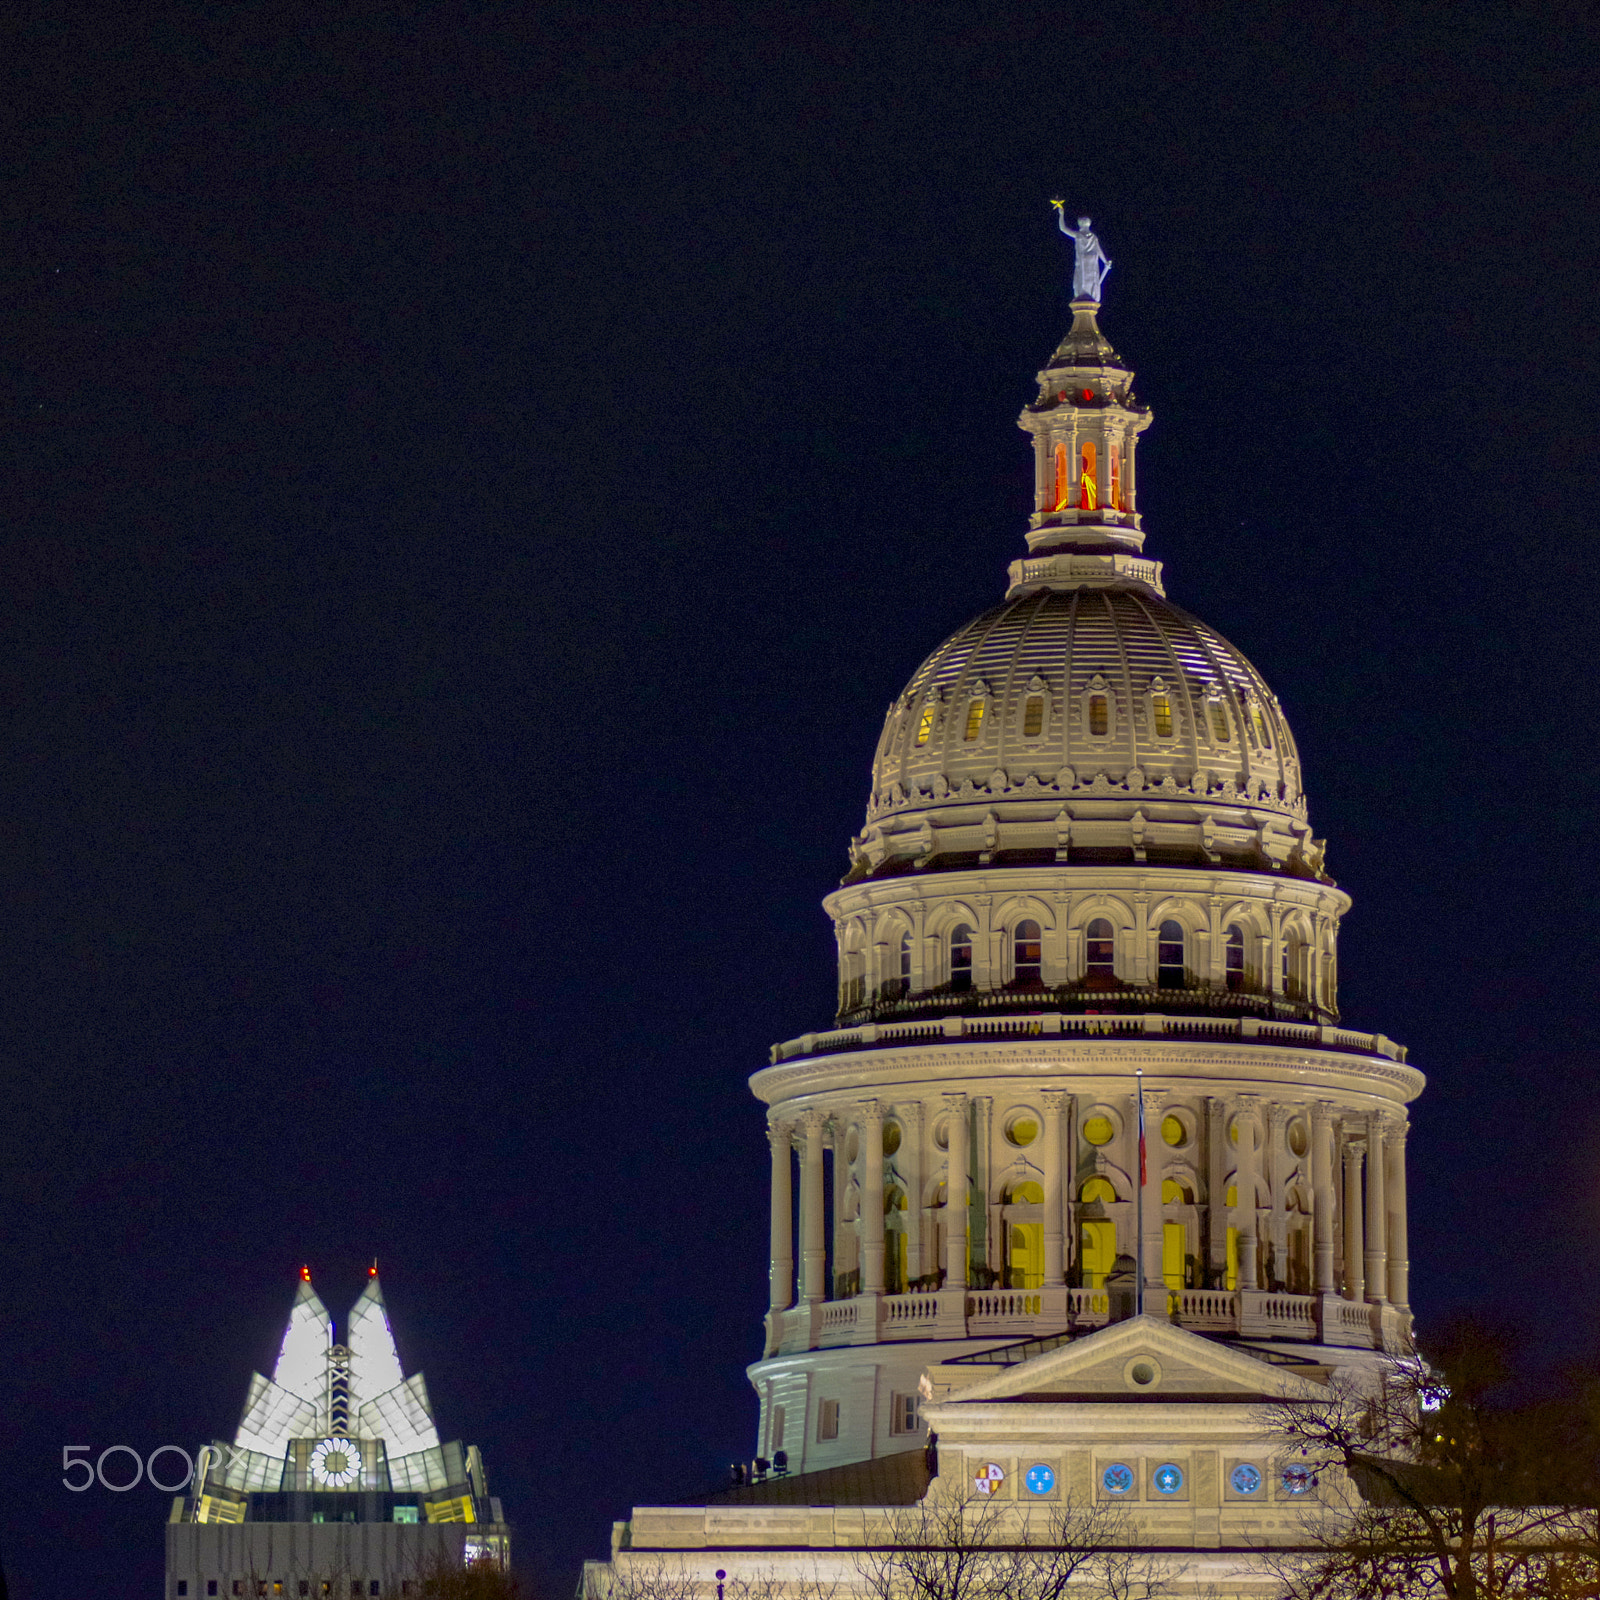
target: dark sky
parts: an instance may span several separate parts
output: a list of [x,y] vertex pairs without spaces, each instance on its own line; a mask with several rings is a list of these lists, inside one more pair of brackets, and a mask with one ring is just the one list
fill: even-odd
[[377,1254],[405,1361],[426,1370],[443,1434],[481,1444],[529,1566],[562,1593],[631,1503],[694,1495],[752,1445],[767,1228],[764,1123],[744,1083],[773,1042],[828,1020],[832,938],[817,902],[843,869],[883,711],[929,648],[999,595],[1029,507],[1029,448],[1014,419],[1067,322],[1067,250],[1045,201],[1092,213],[1114,263],[1103,322],[1157,416],[1140,452],[1141,506],[1172,595],[1242,647],[1277,690],[1300,738],[1315,825],[1355,906],[1341,941],[1346,1021],[1402,1039],[1431,1080],[1412,1134],[1413,1286],[1422,1323],[1473,1302],[1520,1313],[1547,1356],[1584,1351],[1599,1313],[1595,738],[1597,13],[1563,3],[984,7],[938,4],[161,6],[13,10],[0,46],[4,390],[0,871],[1,1552],[22,1598],[158,1593],[165,1498],[61,1488],[62,1446],[189,1444],[232,1433],[251,1369],[270,1363],[301,1262],[341,1317]]

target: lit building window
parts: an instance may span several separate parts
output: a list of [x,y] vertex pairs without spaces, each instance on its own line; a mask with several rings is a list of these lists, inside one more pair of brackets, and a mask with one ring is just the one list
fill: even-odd
[[1121,471],[1121,453],[1119,447],[1114,444],[1110,446],[1110,505],[1113,510],[1123,511]]
[[1115,976],[1114,959],[1115,937],[1112,925],[1107,919],[1097,918],[1089,923],[1086,930],[1086,961],[1085,978],[1089,983],[1114,981]]
[[964,738],[966,742],[973,742],[979,738],[985,713],[985,701],[981,698],[974,698],[969,704],[966,721]]
[[923,746],[927,744],[933,727],[935,715],[935,706],[931,702],[923,707],[920,717],[916,741],[917,746]]
[[1152,710],[1154,731],[1157,738],[1166,739],[1173,737],[1173,717],[1171,696],[1165,692],[1156,692],[1152,697]]
[[1214,739],[1217,743],[1227,743],[1231,741],[1231,728],[1225,708],[1219,700],[1213,700],[1209,704],[1211,726]]
[[1030,696],[1025,703],[1023,733],[1025,738],[1037,738],[1042,733],[1044,714],[1044,700],[1042,696]]
[[1245,987],[1245,944],[1243,931],[1237,924],[1227,930],[1225,945],[1225,967],[1227,988],[1237,993]]
[[1042,947],[1040,927],[1034,920],[1025,920],[1017,924],[1014,935],[1014,956],[1013,973],[1015,985],[1025,987],[1037,987],[1042,985]]
[[1158,986],[1162,988],[1182,988],[1185,982],[1185,950],[1184,931],[1180,923],[1168,919],[1161,924],[1158,933],[1157,956]]
[[959,924],[950,933],[950,983],[953,990],[961,992],[969,991],[972,986],[973,952],[971,928],[964,924]]
[[1270,736],[1264,716],[1258,702],[1252,700],[1250,707],[1251,722],[1256,734],[1257,741],[1263,749],[1271,751],[1272,747]]
[[1089,719],[1089,731],[1092,736],[1103,737],[1108,733],[1109,719],[1108,696],[1097,694],[1089,697],[1088,705]]
[[1063,443],[1058,443],[1055,450],[1055,490],[1054,509],[1060,511],[1068,508],[1071,494],[1071,477],[1069,468],[1067,446]]
[[1092,441],[1087,441],[1082,445],[1081,460],[1080,493],[1080,507],[1085,510],[1097,509],[1099,505],[1099,496],[1096,475],[1096,444]]

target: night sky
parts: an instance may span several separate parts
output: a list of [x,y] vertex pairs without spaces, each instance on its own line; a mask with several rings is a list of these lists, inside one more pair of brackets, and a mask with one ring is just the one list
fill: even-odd
[[341,1320],[376,1254],[406,1368],[425,1369],[443,1436],[478,1443],[519,1536],[519,1563],[560,1599],[631,1503],[695,1496],[752,1447],[768,1224],[764,1118],[745,1085],[773,1042],[829,1022],[832,936],[817,902],[844,870],[884,709],[930,648],[1000,594],[1030,507],[1030,448],[1014,421],[1068,321],[1070,253],[1046,201],[1091,214],[1114,263],[1102,321],[1156,415],[1140,451],[1141,510],[1173,597],[1243,648],[1277,691],[1300,741],[1315,828],[1355,906],[1341,938],[1344,1019],[1402,1040],[1430,1079],[1411,1137],[1413,1291],[1422,1327],[1464,1304],[1518,1313],[1547,1359],[1588,1353],[1599,1310],[1596,671],[1597,10],[1557,3],[1426,6],[503,5],[165,6],[14,10],[0,42],[4,538],[0,593],[1,1546],[14,1596],[157,1595],[167,1498],[61,1488],[61,1448],[231,1438],[252,1368],[270,1367],[301,1263]]

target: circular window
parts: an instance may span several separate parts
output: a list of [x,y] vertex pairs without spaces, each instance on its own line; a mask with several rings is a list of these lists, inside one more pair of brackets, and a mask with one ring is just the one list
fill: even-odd
[[949,1120],[940,1120],[935,1126],[933,1132],[933,1141],[936,1148],[947,1151],[949,1142]]
[[1156,1468],[1152,1476],[1152,1482],[1157,1491],[1164,1495],[1175,1495],[1182,1489],[1184,1482],[1184,1474],[1180,1467],[1172,1463],[1166,1463]]
[[1035,1464],[1029,1468],[1025,1476],[1025,1484],[1030,1493],[1037,1495],[1047,1495],[1053,1490],[1056,1480],[1055,1472],[1050,1466],[1043,1464]]
[[1184,1146],[1188,1140],[1187,1130],[1183,1122],[1176,1115],[1168,1114],[1163,1119],[1161,1125],[1161,1136],[1166,1144],[1176,1148]]
[[1107,1493],[1120,1496],[1130,1492],[1134,1484],[1134,1474],[1131,1468],[1124,1464],[1119,1463],[1106,1467],[1102,1475],[1102,1484]]
[[1285,1493],[1296,1496],[1308,1493],[1314,1485],[1315,1480],[1310,1468],[1300,1463],[1284,1468],[1281,1474],[1281,1483]]
[[891,1156],[897,1152],[900,1147],[902,1134],[900,1126],[897,1122],[889,1121],[884,1124],[882,1134],[883,1153]]
[[975,1486],[978,1493],[986,1496],[995,1494],[1000,1488],[1005,1478],[1004,1470],[997,1464],[988,1462],[975,1476]]
[[859,1139],[858,1130],[853,1127],[848,1132],[845,1143],[845,1159],[852,1165],[857,1161],[859,1153]]
[[1133,1382],[1140,1385],[1149,1385],[1155,1380],[1155,1372],[1153,1367],[1147,1363],[1136,1363],[1130,1373],[1130,1377]]
[[1262,1481],[1261,1473],[1257,1467],[1249,1463],[1240,1463],[1234,1467],[1230,1476],[1230,1483],[1235,1492],[1242,1495],[1253,1495],[1259,1491]]
[[1114,1136],[1115,1130],[1110,1118],[1103,1115],[1095,1115],[1087,1118],[1083,1125],[1083,1137],[1090,1145],[1098,1147],[1108,1144]]
[[1290,1123],[1287,1137],[1290,1150],[1296,1157],[1304,1157],[1309,1147],[1308,1127],[1303,1119],[1296,1118]]
[[1027,1113],[1014,1118],[1006,1128],[1006,1136],[1009,1142],[1018,1147],[1026,1147],[1035,1142],[1039,1134],[1039,1125],[1036,1119]]

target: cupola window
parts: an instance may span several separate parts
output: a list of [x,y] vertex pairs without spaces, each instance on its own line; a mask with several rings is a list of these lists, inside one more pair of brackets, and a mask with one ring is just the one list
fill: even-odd
[[1067,446],[1063,443],[1057,443],[1055,450],[1054,464],[1055,472],[1055,482],[1054,509],[1058,511],[1068,509],[1071,492],[1071,479]]
[[1013,980],[1018,987],[1042,987],[1042,942],[1039,924],[1030,919],[1017,924],[1014,934]]
[[1088,698],[1088,719],[1090,735],[1096,737],[1105,737],[1109,730],[1109,716],[1108,697],[1103,694],[1093,694]]
[[916,746],[925,746],[929,741],[934,724],[936,708],[932,701],[923,707],[920,717],[916,739]]
[[959,992],[971,991],[972,986],[973,953],[971,928],[965,924],[958,924],[950,933],[950,982],[952,990]]
[[1227,989],[1234,992],[1240,992],[1245,986],[1245,944],[1243,931],[1237,924],[1227,930],[1225,945],[1225,972]]
[[1218,743],[1229,743],[1231,739],[1231,728],[1226,710],[1220,700],[1211,700],[1209,704],[1210,723],[1214,740]]
[[1081,480],[1080,507],[1085,510],[1093,510],[1099,507],[1099,498],[1096,474],[1097,461],[1096,446],[1093,441],[1087,441],[1082,445],[1081,460]]
[[911,982],[911,942],[909,934],[901,934],[896,960],[896,972],[891,987],[895,995],[903,996],[909,993]]
[[1037,738],[1042,734],[1044,718],[1044,697],[1039,695],[1029,696],[1025,703],[1023,723],[1023,735],[1027,738]]
[[1164,691],[1157,691],[1151,696],[1152,718],[1155,737],[1162,739],[1170,739],[1173,735],[1174,727],[1171,695]]
[[1109,451],[1110,481],[1110,508],[1121,512],[1124,508],[1122,494],[1121,453],[1119,446],[1113,443]]
[[1184,928],[1176,920],[1168,920],[1161,923],[1158,933],[1157,954],[1157,974],[1159,988],[1182,988],[1185,983],[1185,951]]
[[985,714],[985,701],[982,697],[972,699],[969,703],[966,720],[964,738],[965,742],[974,742],[979,738]]
[[1115,940],[1113,927],[1108,919],[1098,918],[1089,923],[1086,930],[1086,982],[1092,985],[1109,983],[1115,980],[1114,954]]

